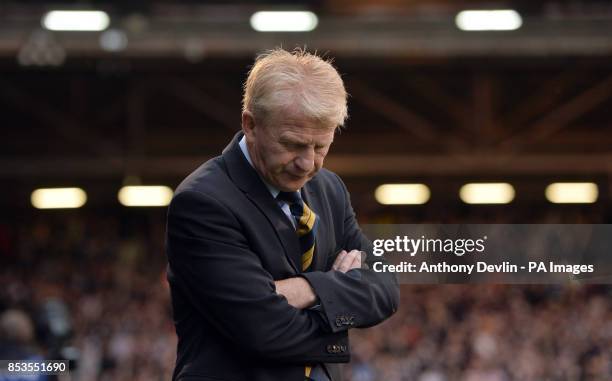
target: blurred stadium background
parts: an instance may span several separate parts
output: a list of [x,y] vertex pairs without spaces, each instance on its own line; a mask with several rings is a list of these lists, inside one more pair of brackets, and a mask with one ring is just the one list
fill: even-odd
[[[240,124],[241,84],[256,53],[279,45],[328,52],[344,77],[350,95],[348,127],[337,138],[325,164],[346,180],[360,223],[612,223],[612,4],[608,1],[479,1],[425,0],[201,1],[192,0],[122,1],[5,1],[0,2],[0,181],[0,359],[44,357],[75,359],[71,380],[169,380],[175,355],[175,339],[164,272],[164,206],[125,207],[116,197],[122,186],[161,185],[173,188],[201,162],[218,155]],[[346,380],[489,381],[612,380],[612,288],[608,285],[565,285],[542,286],[464,285],[402,286],[402,307],[391,320],[373,329],[352,332],[353,361],[346,369]],[[251,16],[261,10],[310,11],[305,20],[314,30],[298,32],[258,32]],[[100,10],[110,18],[96,31],[61,31],[44,16],[53,10]],[[80,187],[80,208],[43,209],[32,194],[37,188]],[[493,22],[507,31],[472,31],[458,13],[470,9],[511,9],[510,18]],[[473,205],[460,190],[465,183],[505,183],[503,198]],[[568,191],[573,203],[560,203],[548,185],[561,182],[588,183]],[[422,184],[405,190],[394,205],[378,187],[385,184]]]

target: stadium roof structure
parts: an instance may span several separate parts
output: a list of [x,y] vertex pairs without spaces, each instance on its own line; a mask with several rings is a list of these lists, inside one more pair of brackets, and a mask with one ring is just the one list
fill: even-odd
[[[351,2],[338,0],[301,3],[320,17],[316,30],[306,33],[257,33],[249,26],[249,16],[265,3],[177,1],[131,2],[128,7],[122,1],[89,2],[90,7],[102,6],[112,19],[108,30],[126,40],[113,51],[99,42],[105,32],[54,32],[41,29],[41,15],[57,5],[51,2],[5,3],[0,7],[0,108],[5,138],[0,142],[0,178],[29,186],[43,181],[60,183],[77,179],[90,182],[122,181],[131,176],[174,184],[206,159],[217,155],[240,126],[241,85],[256,53],[279,45],[286,47],[304,46],[333,56],[350,92],[348,130],[339,136],[325,164],[350,182],[432,178],[445,179],[489,178],[585,179],[607,182],[612,171],[612,25],[612,6],[603,2],[504,2],[524,16],[520,30],[493,32],[466,32],[458,29],[453,20],[458,11],[484,2],[416,1]],[[52,57],[50,64],[24,60],[19,57]],[[266,2],[273,9],[285,9],[280,2]]]

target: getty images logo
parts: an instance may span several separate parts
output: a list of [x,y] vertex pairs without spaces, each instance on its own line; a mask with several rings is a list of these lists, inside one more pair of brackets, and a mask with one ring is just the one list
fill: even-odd
[[396,236],[395,239],[377,239],[373,241],[374,248],[373,253],[376,256],[381,256],[387,253],[404,253],[413,256],[421,253],[442,254],[453,254],[457,256],[463,256],[464,254],[479,253],[483,253],[485,249],[485,243],[487,236],[476,239],[455,239],[425,238],[425,235],[415,239],[407,236]]

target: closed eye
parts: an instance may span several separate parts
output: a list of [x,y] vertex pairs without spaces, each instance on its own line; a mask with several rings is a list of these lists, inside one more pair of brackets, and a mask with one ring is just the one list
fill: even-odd
[[302,150],[306,148],[308,148],[309,145],[305,143],[292,141],[281,141],[281,145],[282,144],[288,149],[293,151]]

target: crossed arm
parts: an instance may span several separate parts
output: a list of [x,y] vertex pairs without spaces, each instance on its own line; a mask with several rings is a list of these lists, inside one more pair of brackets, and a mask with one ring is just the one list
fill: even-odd
[[[317,297],[309,282],[304,277],[294,277],[281,280],[275,281],[276,293],[285,297],[290,305],[296,308],[301,309],[308,308],[315,304]],[[361,251],[355,250],[348,252],[343,249],[338,255],[332,267],[332,270],[339,271],[343,273],[356,268],[361,268]]]

